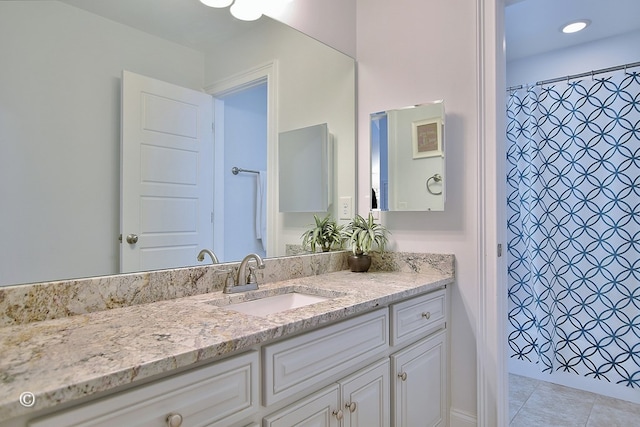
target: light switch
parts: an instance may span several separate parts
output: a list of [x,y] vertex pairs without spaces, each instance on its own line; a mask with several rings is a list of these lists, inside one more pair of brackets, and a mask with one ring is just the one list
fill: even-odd
[[339,220],[348,220],[352,219],[353,215],[352,206],[352,198],[348,196],[339,198]]

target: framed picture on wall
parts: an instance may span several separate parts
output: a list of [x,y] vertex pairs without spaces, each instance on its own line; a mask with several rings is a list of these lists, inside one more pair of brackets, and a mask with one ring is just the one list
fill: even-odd
[[432,157],[439,156],[443,156],[442,143],[442,122],[440,118],[433,118],[412,122],[412,133],[413,159]]

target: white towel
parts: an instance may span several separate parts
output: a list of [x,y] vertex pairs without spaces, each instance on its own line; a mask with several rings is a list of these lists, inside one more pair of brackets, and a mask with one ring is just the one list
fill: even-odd
[[256,210],[255,215],[255,226],[256,238],[261,241],[263,249],[266,253],[267,244],[266,239],[267,235],[266,230],[266,205],[267,201],[266,184],[267,180],[266,171],[260,171],[257,175],[256,202],[255,206]]

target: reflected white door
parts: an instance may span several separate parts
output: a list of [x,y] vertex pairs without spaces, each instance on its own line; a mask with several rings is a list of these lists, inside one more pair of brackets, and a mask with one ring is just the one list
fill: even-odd
[[169,268],[197,264],[196,258],[200,248],[212,248],[213,236],[213,172],[212,99],[209,95],[129,72],[123,70],[122,83],[121,196],[121,229],[122,236],[120,270],[124,272]]

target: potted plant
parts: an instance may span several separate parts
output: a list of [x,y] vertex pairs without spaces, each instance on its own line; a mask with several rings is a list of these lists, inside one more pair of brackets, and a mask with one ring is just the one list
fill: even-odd
[[357,214],[343,230],[343,237],[347,243],[347,247],[351,249],[352,255],[349,256],[348,261],[351,271],[356,272],[367,272],[371,264],[371,258],[369,254],[374,244],[383,252],[388,241],[387,235],[389,232],[384,226],[375,222],[372,214],[370,212],[367,219]]
[[341,248],[342,240],[342,232],[343,226],[337,224],[335,220],[331,218],[331,214],[326,214],[328,215],[321,219],[316,215],[314,214],[315,226],[306,231],[302,235],[302,245],[304,249],[310,248],[311,252],[316,252],[316,247],[319,246],[322,250],[324,252],[330,251],[334,245],[339,245]]

